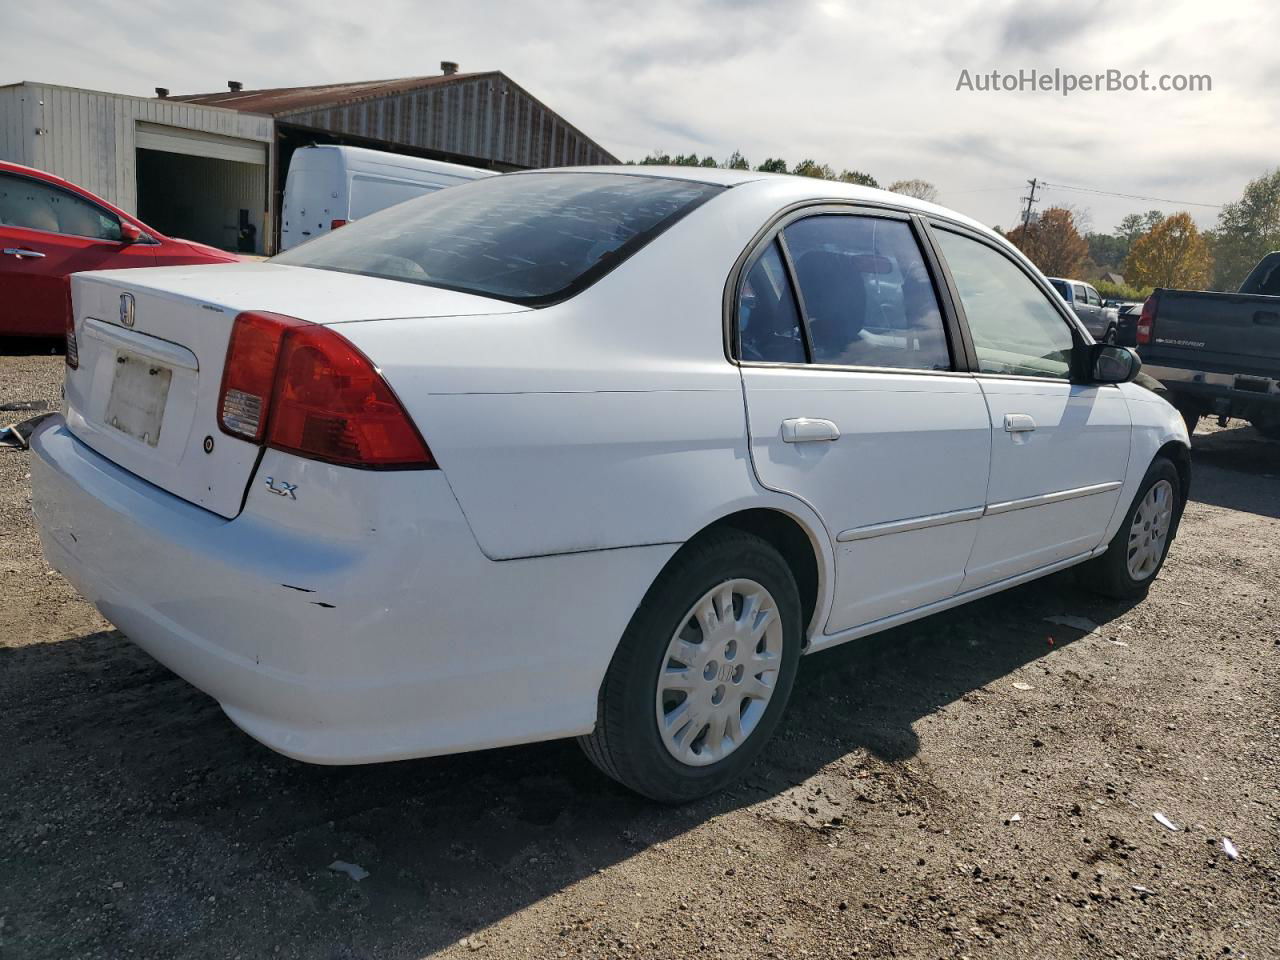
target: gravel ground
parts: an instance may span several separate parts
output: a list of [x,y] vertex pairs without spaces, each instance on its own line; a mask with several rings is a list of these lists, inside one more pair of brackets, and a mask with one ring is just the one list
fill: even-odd
[[[362,768],[312,768],[272,754],[236,730],[212,702],[130,645],[43,564],[31,522],[27,453],[0,449],[0,830],[0,957],[332,958],[507,957],[1280,957],[1280,451],[1247,428],[1202,427],[1195,439],[1193,499],[1165,571],[1141,605],[1098,601],[1063,574],[804,661],[788,718],[762,760],[735,791],[676,810],[649,805],[602,779],[569,742]],[[0,358],[0,401],[57,398],[62,361],[40,346]],[[370,876],[360,881],[326,868],[335,859],[360,865]],[[1158,811],[1183,828],[1173,833],[1153,819]],[[1046,620],[1062,616],[1088,619],[1075,628]],[[1222,853],[1224,835],[1240,850],[1238,861]]]

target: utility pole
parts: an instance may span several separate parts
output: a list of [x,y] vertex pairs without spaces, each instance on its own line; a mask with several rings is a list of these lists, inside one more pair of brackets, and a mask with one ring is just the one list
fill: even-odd
[[1023,226],[1025,234],[1028,227],[1033,205],[1036,200],[1036,192],[1038,185],[1038,179],[1034,178],[1026,182],[1028,182],[1030,188],[1029,195],[1022,198],[1026,203],[1026,208],[1024,214]]

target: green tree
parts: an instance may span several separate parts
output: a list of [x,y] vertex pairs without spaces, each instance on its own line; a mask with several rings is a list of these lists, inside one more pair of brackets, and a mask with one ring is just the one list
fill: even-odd
[[881,184],[871,175],[861,171],[846,169],[839,175],[837,179],[842,182],[865,186],[873,188],[879,188]]
[[669,165],[673,162],[670,155],[656,150],[651,153],[640,161],[640,165]]
[[893,182],[886,188],[888,191],[908,196],[928,202],[937,202],[938,192],[935,186],[929,182],[922,179],[907,179]]
[[758,172],[779,173],[783,174],[788,173],[788,169],[786,161],[780,158],[768,158],[756,168]]
[[1259,260],[1269,252],[1280,249],[1280,167],[1251,181],[1246,187],[1241,200],[1228,204],[1223,208],[1211,237],[1214,262],[1213,283],[1217,289],[1236,290]]
[[1126,259],[1124,272],[1127,282],[1136,286],[1167,287],[1190,289],[1203,289],[1209,282],[1212,265],[1212,260],[1207,242],[1196,226],[1189,213],[1181,212],[1163,220],[1149,232],[1135,240]]
[[805,159],[796,165],[791,172],[796,175],[822,179],[832,180],[836,178],[833,169],[827,164],[818,162],[812,159]]
[[742,170],[750,170],[750,164],[740,151],[735,150],[724,163],[723,167],[727,169]]
[[1116,235],[1125,241],[1125,249],[1126,255],[1133,242],[1142,235],[1148,233],[1164,220],[1165,216],[1162,211],[1153,209],[1143,214],[1130,214],[1123,218],[1115,231]]
[[1020,249],[1046,275],[1059,277],[1072,277],[1078,275],[1088,253],[1088,245],[1077,229],[1073,212],[1063,207],[1052,207],[1045,210],[1035,219],[1008,232],[1007,239]]
[[1085,237],[1088,246],[1089,256],[1102,270],[1121,272],[1124,260],[1128,253],[1129,243],[1125,238],[1113,235],[1096,233],[1087,233]]
[[712,155],[708,154],[701,162],[700,166],[712,168],[717,168],[719,165]]

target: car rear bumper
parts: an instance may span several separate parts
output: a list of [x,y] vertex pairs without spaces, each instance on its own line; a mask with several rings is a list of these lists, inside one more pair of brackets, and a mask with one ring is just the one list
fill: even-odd
[[107,619],[163,664],[215,698],[235,724],[273,749],[300,760],[333,764],[371,762],[489,747],[585,733],[594,725],[597,690],[619,637],[650,582],[676,548],[670,545],[502,562],[489,561],[481,552],[441,472],[357,472],[267,451],[259,472],[292,477],[297,499],[274,496],[255,480],[239,517],[229,521],[152,486],[95,453],[54,417],[32,436],[33,502],[45,555]]
[[1144,365],[1143,371],[1161,382],[1174,396],[1188,399],[1207,413],[1238,417],[1251,420],[1256,418],[1273,419],[1280,418],[1280,380],[1271,377],[1155,365]]

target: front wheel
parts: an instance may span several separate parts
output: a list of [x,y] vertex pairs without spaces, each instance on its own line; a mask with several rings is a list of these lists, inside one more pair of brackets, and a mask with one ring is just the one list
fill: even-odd
[[1115,325],[1107,327],[1104,337],[1104,343],[1111,345],[1114,345],[1117,341],[1117,329]]
[[600,690],[596,729],[578,741],[590,759],[606,774],[642,795],[662,802],[681,803],[721,789],[741,775],[769,739],[787,704],[798,663],[802,632],[800,599],[794,577],[780,554],[767,542],[743,531],[715,532],[686,547],[657,579],[645,597],[624,634]]
[[1176,531],[1182,509],[1181,480],[1174,463],[1163,457],[1157,457],[1152,463],[1123,521],[1104,554],[1081,566],[1081,577],[1086,585],[1104,595],[1118,599],[1136,599],[1145,596],[1165,560]]

